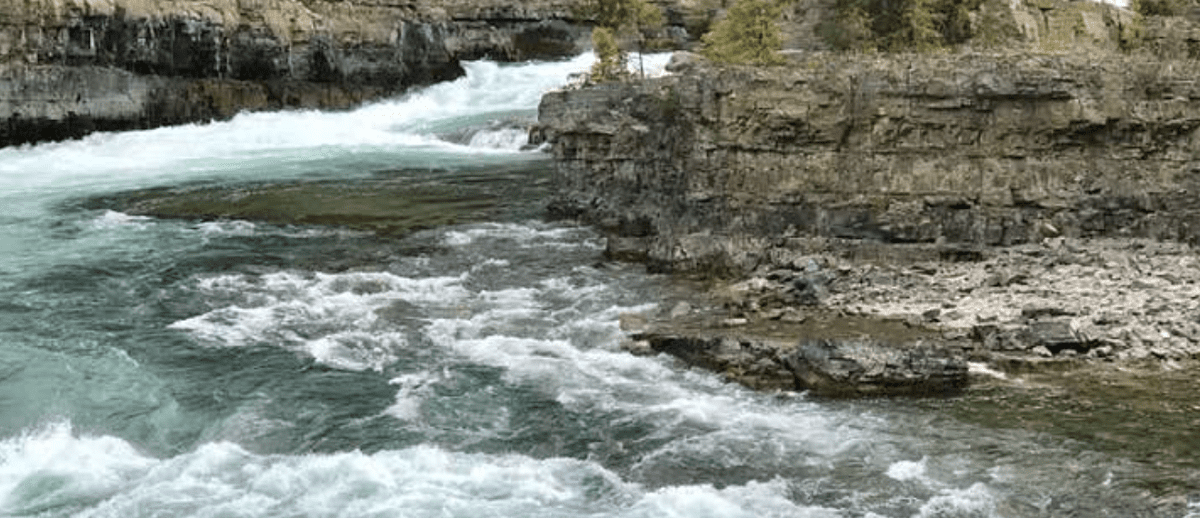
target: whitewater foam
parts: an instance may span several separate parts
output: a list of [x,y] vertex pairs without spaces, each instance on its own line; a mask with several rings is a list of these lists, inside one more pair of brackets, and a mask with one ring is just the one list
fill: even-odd
[[148,227],[148,222],[152,219],[145,216],[137,216],[111,210],[107,210],[92,221],[92,226],[97,229],[111,229],[122,228],[143,229]]
[[918,518],[931,518],[948,516],[989,517],[998,516],[995,511],[997,501],[985,483],[976,483],[966,488],[943,490],[942,494],[932,497],[920,507]]
[[603,246],[597,238],[589,233],[578,228],[566,227],[541,227],[524,224],[502,223],[488,223],[458,230],[447,230],[441,240],[446,246],[463,247],[471,245],[481,240],[496,241],[510,241],[522,247],[581,248],[602,249]]
[[198,279],[196,290],[219,307],[211,311],[169,324],[169,328],[189,332],[201,345],[221,347],[241,347],[259,344],[270,344],[303,353],[328,366],[351,370],[381,370],[396,359],[396,352],[409,345],[401,329],[396,329],[393,322],[381,321],[378,312],[397,302],[430,304],[444,306],[453,304],[468,294],[461,284],[468,274],[455,277],[408,278],[384,272],[319,273],[308,275],[286,272],[261,275],[219,275]]
[[337,163],[357,162],[361,169],[388,168],[410,163],[418,167],[476,160],[499,153],[501,159],[518,152],[526,142],[516,129],[480,133],[475,143],[457,144],[440,139],[437,133],[519,114],[532,120],[542,93],[565,83],[570,75],[586,69],[595,58],[586,53],[568,61],[514,65],[501,65],[485,61],[464,63],[465,77],[427,87],[397,98],[385,100],[342,113],[299,110],[237,114],[231,120],[116,133],[95,133],[79,140],[0,149],[0,182],[4,182],[6,197],[14,203],[31,194],[42,195],[90,189],[117,189],[168,181],[253,180],[267,175],[273,180],[329,174],[330,168],[343,174]]
[[7,516],[20,515],[34,515],[45,511],[65,508],[70,509],[94,504],[120,492],[126,488],[130,480],[143,475],[154,465],[154,461],[142,456],[128,443],[112,437],[75,438],[70,423],[57,422],[35,431],[4,440],[0,444],[0,513]]
[[788,484],[783,479],[717,488],[707,485],[674,486],[648,492],[595,463],[564,458],[534,459],[520,455],[466,454],[425,446],[367,454],[359,452],[300,455],[258,455],[229,442],[207,442],[193,451],[162,460],[145,457],[119,438],[75,436],[65,423],[0,443],[0,511],[7,515],[35,514],[133,518],[156,516],[355,516],[400,515],[416,517],[466,517],[491,516],[554,517],[812,517],[839,516],[835,510],[798,505],[787,498]]
[[925,475],[927,457],[917,461],[898,461],[889,466],[886,472],[886,476],[899,481],[909,481],[923,478]]
[[528,142],[528,131],[515,128],[508,128],[496,130],[483,130],[476,132],[467,143],[468,147],[477,148],[504,150],[521,150]]

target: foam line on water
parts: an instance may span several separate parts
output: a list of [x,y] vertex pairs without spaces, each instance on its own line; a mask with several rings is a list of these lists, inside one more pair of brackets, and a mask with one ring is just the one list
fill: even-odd
[[190,452],[164,459],[146,457],[118,438],[78,436],[67,423],[58,425],[0,442],[0,514],[132,518],[155,516],[371,516],[399,513],[415,517],[464,517],[487,516],[562,517],[820,517],[837,516],[837,512],[817,506],[801,506],[787,499],[788,484],[783,481],[754,482],[717,489],[707,485],[674,486],[649,492],[593,462],[561,458],[535,459],[520,455],[455,453],[427,445],[368,454],[358,452],[300,455],[258,455],[229,442],[209,442]]

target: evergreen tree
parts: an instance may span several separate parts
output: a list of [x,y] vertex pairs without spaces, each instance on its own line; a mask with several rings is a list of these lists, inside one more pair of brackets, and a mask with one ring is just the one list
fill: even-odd
[[1144,16],[1178,16],[1186,13],[1189,8],[1187,0],[1129,0],[1129,9]]
[[[593,67],[593,76],[598,80],[613,80],[623,75],[623,68],[626,58],[625,51],[621,49],[617,41],[617,35],[622,33],[635,35],[638,45],[639,55],[644,41],[644,31],[661,26],[664,22],[661,9],[645,0],[591,0],[586,6],[586,15],[594,19],[598,25],[593,31],[593,44],[598,60]],[[615,62],[622,68],[618,70],[612,69]],[[606,31],[598,36],[595,32],[602,29]],[[597,75],[596,71],[604,71],[604,74]],[[602,52],[601,45],[606,45]]]
[[934,15],[930,11],[928,0],[908,0],[905,4],[902,14],[902,30],[898,33],[900,41],[893,42],[894,50],[913,50],[919,52],[925,52],[941,47],[942,35],[935,27]]
[[623,77],[625,72],[625,55],[620,49],[615,37],[613,30],[606,27],[595,27],[592,33],[592,40],[597,59],[591,69],[591,77],[594,82],[618,80]]
[[[835,49],[848,50],[868,49],[898,51],[929,51],[966,42],[985,34],[992,34],[991,39],[1005,39],[1004,29],[996,24],[1000,21],[991,10],[980,8],[986,0],[834,0],[836,17],[819,25],[818,30],[823,39]],[[974,17],[991,20],[987,22],[971,21]]]
[[784,60],[777,52],[782,46],[782,39],[779,28],[776,23],[782,12],[782,6],[773,0],[738,0],[729,10],[725,18],[719,21],[709,33],[703,36],[704,47],[702,52],[712,60],[733,63],[764,64],[781,64]]

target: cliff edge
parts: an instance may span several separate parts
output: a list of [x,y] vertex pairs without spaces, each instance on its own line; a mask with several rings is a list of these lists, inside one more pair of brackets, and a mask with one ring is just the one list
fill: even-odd
[[[865,358],[892,358],[893,349],[920,350],[929,344],[962,362],[976,360],[1000,370],[1053,369],[1090,359],[1183,361],[1200,356],[1200,324],[1194,317],[1200,295],[1200,268],[1191,251],[1200,237],[1200,68],[1185,44],[1158,53],[1122,51],[1119,26],[1099,24],[1112,38],[1086,38],[1104,52],[1038,51],[1045,41],[1027,36],[1015,50],[914,54],[858,54],[811,50],[788,52],[789,65],[777,67],[718,66],[692,54],[676,54],[668,76],[632,83],[604,83],[546,94],[534,138],[552,144],[556,163],[551,214],[596,225],[608,234],[608,255],[615,259],[644,261],[653,269],[716,280],[696,308],[711,306],[707,323],[695,323],[695,310],[649,317],[658,323],[634,330],[629,347],[636,352],[671,352],[753,386],[815,388],[801,353],[817,351],[814,361],[845,366],[865,342],[885,345]],[[872,394],[876,387],[912,386],[941,393],[964,381],[941,373],[904,371],[849,391]],[[855,376],[826,372],[824,380],[871,374],[869,363],[857,363]],[[926,364],[923,357],[882,361],[880,365]],[[822,353],[831,341],[851,349]],[[896,324],[917,334],[897,339]],[[966,376],[965,363],[959,363],[954,376]],[[816,335],[824,345],[804,345]]]
[[[763,68],[710,65],[693,57],[677,56],[669,76],[638,83],[615,83],[546,94],[540,108],[541,136],[555,145],[557,194],[550,207],[554,213],[599,224],[625,240],[626,252],[644,256],[663,269],[744,272],[769,259],[770,244],[781,238],[807,236],[968,246],[1016,245],[1053,237],[1141,237],[1195,243],[1200,237],[1200,175],[1200,66],[1192,61],[1150,61],[1123,55],[986,54],[877,56],[823,53],[797,56],[792,66]],[[704,246],[690,244],[701,234]]]

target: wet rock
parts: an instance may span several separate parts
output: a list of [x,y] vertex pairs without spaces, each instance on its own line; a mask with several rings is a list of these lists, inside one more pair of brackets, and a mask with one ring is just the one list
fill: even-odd
[[983,324],[972,327],[973,338],[982,343],[984,350],[999,351],[1023,351],[1029,349],[1032,345],[1022,336],[1023,328],[1013,324],[1005,325]]
[[1052,320],[1050,321],[1041,321],[1030,323],[1026,329],[1025,338],[1029,343],[1044,347],[1055,353],[1068,349],[1079,351],[1086,351],[1089,343],[1074,329],[1069,320]]
[[790,355],[783,360],[795,376],[797,388],[810,390],[817,394],[842,396],[887,395],[946,395],[953,394],[965,387],[968,381],[968,368],[965,360],[949,353],[946,349],[927,345],[896,346],[875,342],[856,340],[839,341],[820,340],[803,343]]
[[687,364],[707,369],[721,374],[731,381],[738,382],[759,390],[794,390],[794,378],[790,370],[775,360],[776,352],[785,346],[783,344],[724,336],[711,336],[650,333],[632,336],[633,340],[646,342],[652,351],[672,355]]
[[648,256],[648,246],[646,238],[640,237],[626,237],[615,235],[610,235],[607,240],[605,252],[605,257],[610,260],[628,262],[643,262],[647,260]]

